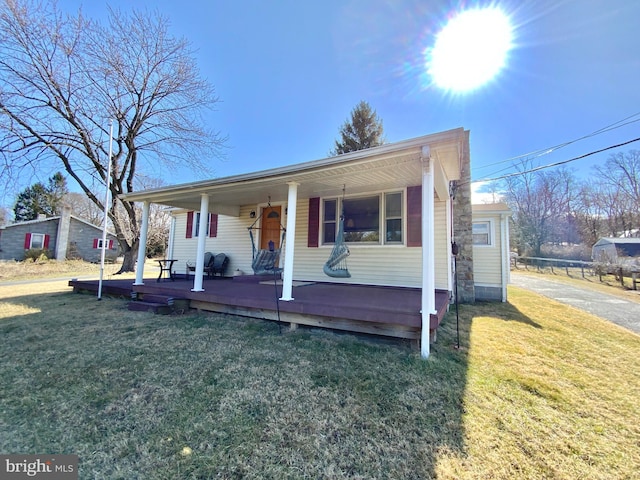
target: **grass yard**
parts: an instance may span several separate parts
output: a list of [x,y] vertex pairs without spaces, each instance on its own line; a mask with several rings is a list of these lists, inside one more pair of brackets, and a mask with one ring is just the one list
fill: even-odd
[[448,314],[427,362],[406,345],[303,328],[280,335],[274,323],[228,316],[194,313],[182,316],[159,316],[126,310],[126,299],[102,299],[71,293],[64,281],[32,285],[0,286],[0,452],[78,454],[80,459],[80,478],[115,479],[261,478],[280,479],[324,478],[389,479],[640,479],[640,427],[638,419],[640,392],[640,337],[592,316],[517,288],[510,289],[510,303],[460,307],[461,349],[456,349],[455,311]]

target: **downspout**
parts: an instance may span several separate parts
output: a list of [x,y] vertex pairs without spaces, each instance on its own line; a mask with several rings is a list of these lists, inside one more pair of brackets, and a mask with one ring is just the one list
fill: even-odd
[[200,292],[204,291],[203,286],[204,265],[204,261],[207,232],[208,210],[208,206],[209,196],[204,193],[201,196],[201,200],[197,248],[196,267],[194,281],[194,285],[191,291],[196,292]]
[[283,288],[280,300],[285,301],[291,301],[295,299],[292,296],[293,267],[294,259],[295,232],[297,207],[297,188],[299,184],[295,182],[288,182],[289,189],[288,192],[286,237],[285,254],[283,277]]
[[509,234],[509,228],[508,215],[504,214],[501,214],[500,226],[501,234],[501,243],[502,271],[501,280],[502,278],[502,302],[507,302],[507,287],[510,277]]
[[141,230],[139,240],[138,252],[136,270],[136,279],[133,285],[144,285],[143,279],[144,273],[144,266],[146,257],[146,253],[148,230],[149,218],[150,202],[144,200],[141,223]]
[[435,257],[434,242],[435,238],[434,231],[434,193],[433,160],[431,159],[429,147],[423,147],[422,152],[422,272],[422,285],[421,316],[422,320],[421,337],[421,355],[425,360],[430,354],[430,320],[431,314],[435,314]]

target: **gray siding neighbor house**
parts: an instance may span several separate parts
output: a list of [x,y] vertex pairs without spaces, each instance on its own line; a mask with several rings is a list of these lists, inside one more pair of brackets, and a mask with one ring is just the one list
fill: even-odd
[[[31,249],[45,249],[49,251],[49,256],[58,260],[73,259],[81,259],[91,262],[99,262],[101,257],[102,237],[102,229],[86,221],[71,214],[66,208],[60,216],[51,217],[16,223],[0,227],[0,259],[22,261],[25,257],[25,253]],[[114,261],[118,255],[118,246],[116,236],[111,233],[107,233],[107,249],[105,253],[105,260]]]
[[633,270],[640,270],[640,238],[620,238],[604,237],[594,244],[592,248],[592,259],[596,262],[611,264],[626,268]]

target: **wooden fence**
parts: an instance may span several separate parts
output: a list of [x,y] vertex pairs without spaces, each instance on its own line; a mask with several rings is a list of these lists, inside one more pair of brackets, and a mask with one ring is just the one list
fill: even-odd
[[579,268],[581,272],[582,277],[585,278],[585,269],[590,276],[598,275],[602,283],[602,276],[606,274],[613,274],[620,282],[623,287],[625,274],[631,277],[632,285],[632,290],[637,290],[638,279],[640,272],[636,270],[625,270],[622,266],[611,264],[606,264],[594,262],[536,257],[529,257],[513,256],[512,263],[515,269],[519,269],[519,264],[523,265],[526,270],[534,268],[538,271],[544,268],[550,268],[552,273],[555,273],[555,269],[564,269],[567,275],[570,275],[569,268]]

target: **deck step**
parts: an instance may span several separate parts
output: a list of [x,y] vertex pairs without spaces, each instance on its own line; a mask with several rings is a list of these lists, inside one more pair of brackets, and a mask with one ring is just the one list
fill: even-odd
[[129,302],[128,307],[129,311],[139,311],[152,312],[156,314],[160,314],[167,315],[172,312],[172,306],[165,304],[153,302],[141,301],[137,300]]
[[175,299],[173,297],[165,295],[153,294],[146,293],[142,294],[138,293],[138,299],[146,302],[163,304],[166,305],[171,305]]

